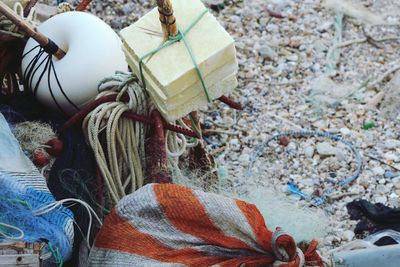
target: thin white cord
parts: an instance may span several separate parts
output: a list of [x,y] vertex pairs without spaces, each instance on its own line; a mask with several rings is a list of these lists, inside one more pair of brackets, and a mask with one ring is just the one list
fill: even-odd
[[[151,108],[146,92],[138,85],[132,74],[117,72],[113,77],[103,80],[98,88],[102,92],[97,96],[100,98],[106,95],[116,94],[116,101],[102,104],[97,107],[87,115],[83,122],[83,128],[90,145],[93,150],[97,164],[104,180],[113,202],[116,203],[126,195],[133,192],[144,184],[145,146],[145,139],[148,130],[148,126],[142,123],[131,120],[122,116],[124,112],[129,111],[146,116],[148,116]],[[119,100],[125,95],[129,95],[129,99],[128,103]],[[100,139],[100,135],[104,135],[106,141],[103,145]]]
[[182,134],[178,134],[174,132],[167,130],[166,133],[166,146],[167,156],[170,157],[174,158],[178,158],[184,154],[187,148],[187,144],[186,137]]
[[85,207],[87,211],[89,216],[89,220],[88,231],[86,237],[87,242],[89,249],[90,247],[90,242],[89,242],[92,224],[93,220],[92,215],[93,214],[100,225],[102,226],[102,222],[96,213],[90,205],[79,199],[69,198],[67,199],[59,200],[39,208],[33,211],[34,216],[40,216],[44,214],[48,213],[67,202],[73,202],[78,203]]
[[24,234],[23,230],[15,226],[0,222],[0,226],[6,228],[8,228],[17,232],[21,234],[19,236],[15,236],[9,235],[6,233],[0,230],[0,235],[4,237],[5,239],[10,240],[20,240],[24,238]]

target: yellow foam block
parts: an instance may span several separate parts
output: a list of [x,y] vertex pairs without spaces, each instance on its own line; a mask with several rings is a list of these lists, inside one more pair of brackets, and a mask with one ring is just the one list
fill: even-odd
[[[176,95],[199,82],[199,78],[187,49],[182,41],[179,41],[170,46],[163,49],[144,60],[143,69],[146,84],[153,84],[149,90],[156,90],[152,93],[158,95],[162,98],[166,97],[168,98]],[[218,69],[224,68],[227,63],[234,62],[237,66],[236,53],[234,45],[234,41],[218,22],[211,13],[206,13],[190,31],[186,35],[186,39],[191,48],[202,73],[204,77],[208,77],[208,75]],[[159,47],[163,42],[162,31],[157,8],[155,8],[132,25],[122,30],[120,33],[123,40],[126,54],[131,59],[130,65],[135,74],[140,77],[138,69],[139,59],[145,54]],[[184,30],[206,9],[200,0],[171,0],[173,6],[178,28]],[[227,77],[217,77],[222,81]],[[197,90],[204,90],[196,86]],[[207,78],[205,78],[206,84],[208,83]],[[219,86],[213,89],[218,90]]]
[[[203,94],[205,104],[207,103],[203,88],[201,83],[199,79],[195,84],[190,87],[185,89],[172,97],[168,97],[163,94],[161,89],[157,88],[155,83],[150,80],[146,85],[147,90],[150,92],[153,97],[153,101],[159,106],[165,110],[172,110],[184,103],[199,95],[199,94]],[[221,81],[220,77],[226,77],[232,74],[237,74],[238,68],[236,60],[231,62],[227,63],[223,67],[216,70],[205,77],[206,84],[209,89]],[[126,58],[129,65],[133,62],[133,58],[127,54]],[[213,92],[213,95],[221,96],[223,94],[218,92]],[[231,87],[230,90],[235,89]],[[125,50],[125,48],[122,49]]]
[[[168,122],[173,122],[180,118],[181,118],[189,114],[191,111],[196,110],[203,106],[207,104],[207,102],[203,94],[199,94],[199,95],[187,102],[179,106],[174,110],[167,111],[159,107],[159,111]],[[222,93],[219,95],[213,95],[211,92],[211,97],[216,98],[233,90],[238,85],[236,77],[236,73],[227,77],[216,85],[211,88],[213,93],[216,91]],[[195,107],[195,109],[192,108]]]

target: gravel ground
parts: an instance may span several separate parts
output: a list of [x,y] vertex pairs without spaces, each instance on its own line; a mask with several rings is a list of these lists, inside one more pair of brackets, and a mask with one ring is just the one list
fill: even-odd
[[[393,72],[400,64],[399,40],[380,42],[372,41],[381,38],[399,36],[399,27],[391,25],[381,26],[365,25],[362,21],[345,16],[342,28],[342,42],[368,37],[368,42],[357,43],[343,47],[336,65],[329,72],[331,79],[325,78],[328,50],[333,47],[336,29],[335,14],[323,7],[320,0],[275,0],[217,1],[211,6],[213,13],[236,41],[237,53],[240,69],[238,76],[239,86],[233,96],[245,106],[244,112],[235,112],[219,103],[204,110],[204,123],[211,134],[207,138],[208,147],[215,155],[221,173],[226,173],[222,182],[225,190],[238,191],[246,183],[251,183],[285,192],[289,181],[295,182],[304,193],[316,196],[356,170],[355,156],[336,142],[319,137],[302,137],[290,138],[288,146],[283,146],[274,141],[254,163],[253,175],[249,176],[247,171],[255,149],[272,134],[287,130],[311,130],[336,134],[353,143],[362,156],[364,168],[358,179],[348,187],[335,190],[341,197],[322,206],[312,208],[324,210],[329,216],[331,229],[321,243],[323,252],[355,238],[352,231],[356,222],[349,220],[345,204],[355,199],[363,198],[374,203],[380,202],[393,207],[399,207],[400,183],[400,77]],[[94,0],[90,9],[117,30],[129,25],[155,5],[153,1],[106,1]],[[393,24],[400,20],[400,0],[365,0],[357,2]],[[292,195],[287,197],[288,201],[298,201],[301,205],[311,206],[309,201],[299,199]],[[269,17],[267,8],[283,15],[281,19]],[[390,70],[391,75],[383,75]]]

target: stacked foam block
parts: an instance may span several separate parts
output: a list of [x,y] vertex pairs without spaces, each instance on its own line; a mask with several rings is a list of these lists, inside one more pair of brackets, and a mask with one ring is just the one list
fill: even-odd
[[[209,103],[189,52],[182,40],[159,51],[143,60],[143,71],[146,87],[153,101],[166,120],[170,122],[185,116],[192,111],[196,110]],[[187,42],[191,48],[204,80],[211,99],[215,99],[232,91],[237,85],[236,75],[238,70],[234,41],[211,13],[207,12],[193,27],[185,36]],[[139,63],[142,56],[162,45],[166,40],[163,35],[157,7],[132,25],[122,30],[123,48],[128,62],[133,72],[140,78]],[[171,0],[179,30],[184,31],[203,13],[206,8],[200,0]]]

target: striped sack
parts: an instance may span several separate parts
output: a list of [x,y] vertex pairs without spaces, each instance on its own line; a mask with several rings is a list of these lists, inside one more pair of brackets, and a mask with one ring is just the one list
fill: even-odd
[[283,267],[312,266],[324,266],[316,251],[317,242],[313,241],[311,245],[303,252],[297,248],[293,238],[279,230],[273,233],[267,229],[263,217],[255,206],[246,202],[171,184],[150,184],[123,198],[108,216],[96,238],[94,246],[90,253],[89,262],[91,267],[124,266],[222,266],[269,266],[273,264]]

